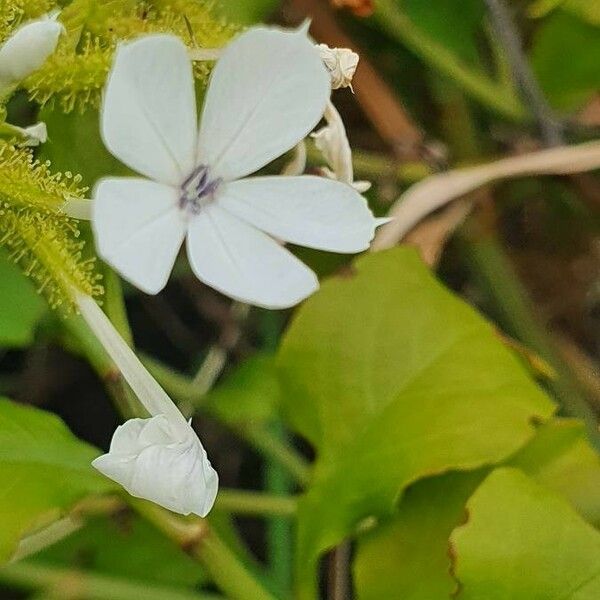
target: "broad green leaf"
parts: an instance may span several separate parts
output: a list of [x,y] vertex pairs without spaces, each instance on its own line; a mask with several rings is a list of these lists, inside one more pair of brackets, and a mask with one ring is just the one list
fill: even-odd
[[68,567],[95,571],[99,573],[161,584],[185,587],[193,587],[203,582],[205,578],[199,565],[151,525],[134,515],[121,515],[114,518],[99,518],[92,521],[79,531],[35,556],[34,560],[46,564],[55,564]]
[[[488,468],[469,473],[451,473],[417,482],[406,491],[393,518],[359,539],[354,568],[357,591],[360,600],[375,600],[386,596],[384,592],[394,589],[403,600],[429,600],[448,598],[455,585],[450,574],[449,535],[464,519],[467,499],[488,473]],[[540,428],[536,435],[508,464],[520,467],[525,473],[559,493],[590,523],[597,524],[600,507],[600,457],[587,441],[585,426],[576,420],[556,418]]]
[[371,515],[388,516],[404,487],[421,478],[453,469],[472,469],[504,460],[527,442],[534,432],[533,422],[544,421],[553,411],[553,405],[528,376],[520,362],[498,338],[492,326],[435,280],[412,249],[399,248],[360,258],[351,276],[329,280],[298,312],[283,341],[278,360],[282,383],[282,403],[290,424],[316,446],[318,459],[313,483],[300,505],[298,564],[302,572],[301,580],[308,578],[317,555],[353,531],[361,520]]
[[234,425],[238,423],[253,421],[258,422],[267,421],[274,415],[279,403],[280,390],[273,356],[268,354],[258,354],[248,359],[233,371],[224,381],[208,394],[205,400],[207,408],[225,422]]
[[456,529],[451,538],[454,560],[454,573],[460,586],[456,598],[462,600],[508,600],[516,599],[539,600],[595,600],[600,597],[600,534],[577,514],[565,499],[537,483],[516,469],[502,468],[493,472],[478,489],[467,504],[468,520],[466,524]]
[[579,108],[594,94],[600,89],[600,70],[598,64],[600,57],[600,29],[563,10],[557,10],[544,21],[534,37],[531,53],[531,62],[537,77],[545,93],[556,108],[570,111]]
[[585,520],[596,526],[600,526],[600,456],[588,441],[584,424],[574,419],[557,419],[549,422],[541,428],[531,442],[509,461],[509,465],[517,467],[543,484],[564,496]]
[[43,526],[56,519],[79,500],[88,495],[105,493],[114,489],[114,485],[95,471],[90,463],[98,454],[97,450],[74,437],[60,419],[49,413],[30,407],[23,406],[5,399],[0,399],[0,563],[9,558],[23,534],[35,528]]
[[9,260],[7,255],[4,251],[0,251],[0,346],[11,347],[26,347],[33,341],[35,328],[45,311],[45,304],[41,298],[36,292],[30,280]]
[[390,597],[391,591],[404,600],[439,600],[450,597],[455,585],[450,573],[451,562],[448,553],[448,540],[455,527],[464,519],[465,503],[484,477],[484,473],[480,471],[459,473],[455,472],[417,482],[407,490],[393,519],[383,523],[369,534],[359,538],[353,569],[358,600],[379,600]]

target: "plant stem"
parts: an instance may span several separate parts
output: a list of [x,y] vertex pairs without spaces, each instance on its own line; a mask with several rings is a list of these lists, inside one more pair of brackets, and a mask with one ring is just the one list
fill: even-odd
[[350,541],[344,541],[331,551],[329,558],[329,578],[328,585],[329,591],[328,600],[348,600],[351,596],[351,577],[350,573],[351,553],[351,545]]
[[114,514],[123,509],[124,505],[123,501],[118,496],[90,496],[78,503],[67,516],[54,522],[49,525],[26,536],[21,539],[17,548],[11,557],[10,562],[16,562],[33,555],[67,537],[85,525],[89,517]]
[[240,436],[250,443],[258,450],[285,468],[292,477],[296,480],[298,484],[304,487],[310,482],[310,465],[295,449],[286,442],[281,440],[278,436],[274,435],[272,431],[261,425],[255,426],[247,424],[237,430]]
[[79,516],[75,515],[70,515],[51,524],[47,527],[22,539],[10,560],[11,563],[17,562],[23,559],[33,555],[69,536],[83,527],[85,520]]
[[236,324],[232,332],[230,327],[223,326],[218,342],[210,347],[207,355],[192,381],[201,397],[210,391],[222,373],[226,365],[228,359],[229,353],[237,344],[242,335],[242,330],[240,326],[240,322],[245,320],[248,316],[250,312],[250,305],[238,302],[234,302],[231,306],[230,311],[231,317]]
[[418,27],[401,9],[400,4],[394,0],[376,0],[374,14],[383,29],[422,58],[426,62],[430,64],[453,80],[472,96],[506,117],[515,120],[522,120],[526,118],[527,114],[519,100],[512,91],[495,82],[482,72],[476,71],[464,65],[452,52],[422,31]]
[[[432,169],[427,163],[420,161],[411,161],[399,163],[393,157],[382,154],[366,152],[353,149],[352,154],[353,167],[356,176],[369,179],[379,179],[383,177],[393,178],[404,184],[410,184],[420,180],[432,174]],[[312,143],[307,143],[307,155],[309,163],[313,165],[323,165],[323,154],[316,149]]]
[[278,516],[288,518],[292,517],[296,514],[297,508],[297,502],[295,498],[290,496],[277,496],[256,492],[220,489],[215,506],[215,510],[220,510],[233,513],[237,515],[270,516]]
[[135,510],[162,532],[188,554],[200,562],[212,580],[230,600],[275,600],[251,574],[219,537],[206,520],[195,518],[183,519],[149,502],[131,499],[131,503]]
[[191,417],[197,409],[203,409],[204,394],[201,393],[194,384],[191,378],[177,371],[153,357],[140,352],[140,359],[151,374],[161,385],[170,396],[175,400],[186,417]]
[[[62,568],[25,561],[0,568],[0,582],[7,586],[27,591],[44,590],[49,598],[84,598],[88,600],[130,600],[134,598],[140,598],[144,600],[218,600],[222,597],[210,594],[200,594],[176,588],[159,586],[153,583],[139,582],[79,570]],[[42,594],[38,597],[47,597]]]
[[513,73],[521,88],[523,95],[537,122],[541,135],[547,146],[558,146],[564,144],[563,130],[561,125],[556,118],[539,85],[527,60],[519,33],[514,24],[512,16],[503,0],[485,0],[496,33],[505,51],[511,66]]
[[[273,517],[267,521],[267,548],[268,562],[273,580],[278,591],[282,594],[291,588],[292,576],[292,553],[291,542],[292,534],[289,521],[282,518]],[[273,494],[283,496],[289,495],[293,482],[287,470],[283,468],[279,462],[271,459],[267,461],[265,473],[265,484],[268,491]],[[264,351],[275,352],[277,348],[283,324],[281,314],[271,311],[261,311],[261,322],[262,344]],[[283,444],[289,444],[289,439],[282,422],[278,420],[269,425],[269,430],[274,439]]]

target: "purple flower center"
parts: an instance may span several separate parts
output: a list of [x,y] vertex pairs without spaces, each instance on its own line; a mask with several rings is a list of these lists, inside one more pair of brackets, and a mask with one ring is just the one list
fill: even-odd
[[213,200],[218,189],[222,182],[222,178],[211,179],[209,167],[205,165],[199,165],[181,185],[181,195],[179,201],[180,208],[193,214],[197,214],[208,204]]

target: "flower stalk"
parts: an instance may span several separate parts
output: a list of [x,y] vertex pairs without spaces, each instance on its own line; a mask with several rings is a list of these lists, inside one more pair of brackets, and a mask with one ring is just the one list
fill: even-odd
[[216,585],[232,600],[275,600],[273,596],[257,581],[239,561],[206,520],[197,519],[184,520],[171,514],[157,506],[146,502],[133,500],[132,505],[135,510],[188,554],[200,562]]

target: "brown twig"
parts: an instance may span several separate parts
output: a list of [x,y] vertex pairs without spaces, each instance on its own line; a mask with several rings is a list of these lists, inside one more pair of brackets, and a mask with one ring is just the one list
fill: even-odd
[[337,546],[329,555],[329,568],[330,578],[328,584],[328,596],[329,600],[350,600],[351,596],[351,578],[350,573],[351,551],[351,545],[349,541],[346,541]]

